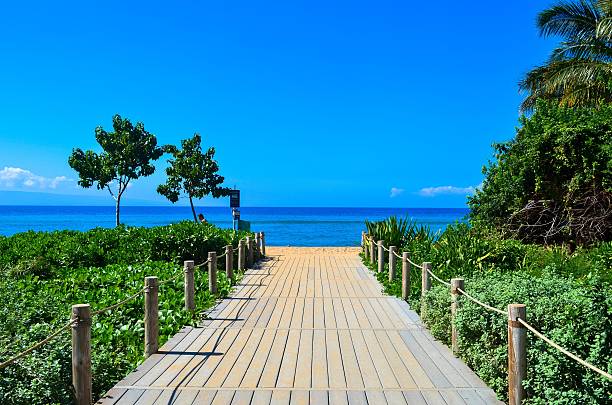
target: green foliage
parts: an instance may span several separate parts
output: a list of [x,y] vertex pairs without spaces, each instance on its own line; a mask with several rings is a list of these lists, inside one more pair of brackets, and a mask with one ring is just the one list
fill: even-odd
[[521,125],[515,138],[509,142],[493,145],[496,151],[495,160],[482,170],[485,175],[483,186],[469,201],[473,221],[489,224],[512,236],[529,242],[583,244],[612,239],[612,106],[603,106],[598,109],[568,109],[541,102],[532,117],[521,117]]
[[[506,308],[508,304],[518,302],[526,304],[528,322],[564,348],[604,370],[612,371],[612,317],[612,294],[602,288],[601,282],[578,284],[570,280],[557,277],[553,272],[535,276],[522,272],[495,273],[466,281],[466,289],[477,298],[497,308]],[[526,386],[530,404],[602,404],[609,400],[612,392],[612,382],[572,360],[529,332],[528,339],[527,362],[528,366]],[[507,318],[488,311],[466,299],[460,298],[461,309],[456,319],[459,341],[460,357],[490,386],[504,399],[507,391]],[[447,287],[437,284],[426,296],[427,309],[425,321],[434,336],[450,345],[450,295]]]
[[170,201],[174,203],[178,201],[181,194],[185,193],[189,198],[195,223],[197,220],[193,203],[193,198],[202,198],[210,194],[215,198],[229,195],[229,189],[221,186],[224,181],[224,177],[217,174],[219,170],[218,164],[214,159],[215,151],[214,147],[210,147],[206,152],[202,153],[200,134],[195,134],[192,138],[181,140],[181,150],[171,145],[165,147],[166,152],[171,153],[173,158],[168,160],[169,165],[166,170],[168,178],[165,183],[158,186],[157,192],[165,197]]
[[[97,141],[103,149],[102,153],[98,154],[90,150],[85,152],[79,148],[74,149],[68,161],[69,165],[79,174],[78,184],[85,188],[91,187],[95,184],[98,189],[107,189],[116,201],[117,213],[116,224],[119,225],[119,213],[120,201],[131,180],[148,176],[154,173],[155,168],[151,162],[160,158],[163,153],[162,148],[158,147],[156,136],[145,130],[143,123],[138,122],[135,127],[128,119],[124,119],[118,114],[113,117],[113,126],[114,132],[107,132],[101,127],[95,128],[95,136]],[[112,191],[111,186],[116,187],[116,192]]]
[[573,107],[578,106],[600,106],[612,102],[612,73],[610,67],[612,51],[612,2],[608,0],[577,0],[572,1],[560,1],[540,13],[537,20],[537,25],[543,37],[560,36],[563,40],[558,47],[554,49],[547,63],[530,71],[520,84],[520,89],[528,94],[521,106],[521,110],[531,110],[538,99],[554,100],[556,104]]
[[[400,251],[409,251],[414,262],[432,262],[433,271],[445,281],[457,276],[465,278],[467,291],[484,302],[501,309],[512,303],[526,303],[528,321],[556,342],[579,356],[605,370],[612,371],[612,299],[612,242],[603,242],[588,248],[581,247],[571,253],[562,247],[544,247],[501,237],[490,230],[465,224],[456,224],[448,227],[438,238],[411,238],[408,232]],[[530,334],[528,344],[528,383],[529,403],[542,404],[606,403],[612,392],[611,383],[565,356]],[[465,299],[461,299],[462,306],[457,319],[460,336],[461,356],[472,369],[504,399],[507,393],[507,319],[499,314],[489,312]],[[433,336],[450,345],[450,294],[448,288],[432,280],[433,287],[426,297],[427,310],[422,315]],[[388,266],[376,275],[388,294],[401,296],[401,263],[397,264],[395,280],[388,282]],[[420,313],[421,271],[412,266],[409,303],[414,310]],[[364,257],[365,264],[374,271],[376,266]],[[385,240],[385,234],[377,233],[374,238]]]
[[[195,259],[197,263],[206,260],[208,250],[220,252],[227,243],[237,245],[238,239],[246,235],[204,224],[186,222],[157,228],[135,228],[95,229],[85,233],[70,231],[43,233],[31,232],[0,238],[0,315],[0,362],[41,340],[68,321],[71,305],[78,303],[90,303],[93,311],[120,301],[142,289],[145,276],[157,276],[162,281],[182,273],[182,260]],[[14,364],[0,371],[0,404],[71,403],[71,365],[70,332],[66,331],[49,344]],[[139,297],[121,307],[94,317],[92,325],[92,350],[94,397],[98,397],[143,361],[143,298]],[[215,299],[229,294],[230,284],[222,271],[218,272],[218,295],[210,295],[206,271],[196,271],[196,314],[184,311],[184,289],[182,277],[161,286],[159,290],[160,320],[160,339],[162,343],[184,326],[196,324],[200,312],[214,304]]]

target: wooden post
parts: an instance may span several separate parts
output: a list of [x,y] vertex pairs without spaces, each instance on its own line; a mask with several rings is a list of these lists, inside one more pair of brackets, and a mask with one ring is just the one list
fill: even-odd
[[245,245],[244,240],[240,239],[238,246],[238,270],[242,271],[246,269],[245,262]]
[[362,231],[361,234],[361,245],[362,251],[365,255],[366,251],[365,236],[365,231]]
[[396,247],[394,246],[390,246],[389,249],[389,272],[388,276],[389,282],[392,282],[395,277],[396,265],[396,255],[395,257]]
[[510,304],[508,307],[508,376],[509,392],[508,390],[509,405],[520,405],[526,397],[523,385],[523,381],[526,377],[527,364],[526,357],[526,329],[522,324],[518,322],[518,317],[526,322],[526,306],[522,304]]
[[208,265],[208,270],[209,290],[212,294],[216,294],[218,290],[217,289],[217,257],[216,252],[209,252],[208,255],[209,262]]
[[369,257],[369,243],[367,239],[367,234],[364,234],[364,243],[363,247],[364,251],[364,257],[367,261]]
[[145,277],[145,288],[144,292],[145,296],[145,310],[144,323],[145,351],[144,356],[146,358],[158,351],[159,340],[158,303],[158,278],[155,276]]
[[369,249],[370,257],[370,263],[373,264],[374,264],[375,260],[375,243],[373,239],[370,239],[370,245]]
[[407,300],[410,294],[410,281],[411,265],[409,261],[409,257],[410,257],[408,252],[403,252],[402,257],[402,298],[405,302]]
[[378,255],[377,253],[378,259],[378,272],[382,272],[384,269],[384,257],[383,242],[384,241],[380,240],[377,243],[378,251]]
[[253,264],[253,241],[251,237],[247,237],[246,240],[246,244],[247,256],[246,254],[247,263],[246,263],[248,268],[251,268]]
[[421,318],[423,318],[426,312],[425,295],[430,290],[431,286],[431,280],[429,272],[426,270],[431,270],[432,265],[428,262],[424,262],[422,265],[422,279],[421,302]]
[[456,315],[459,308],[458,296],[461,294],[458,289],[464,290],[464,278],[452,278],[451,281],[451,336],[452,350],[455,355],[457,355],[459,350],[458,348],[457,333],[455,322]]
[[261,251],[262,257],[265,257],[266,255],[266,248],[265,237],[265,233],[263,232],[260,233],[261,245]]
[[231,284],[233,284],[233,248],[231,245],[227,245],[229,246],[226,246],[226,254],[225,258],[226,258],[225,262],[226,268],[226,275]]
[[255,233],[254,244],[254,261],[260,260],[259,259],[259,252],[260,240],[260,236],[258,232]]
[[185,306],[186,311],[195,311],[195,291],[194,268],[194,260],[188,260],[184,262],[184,284]]
[[89,304],[78,304],[72,306],[71,314],[72,326],[72,380],[75,396],[75,404],[80,405],[90,405],[92,402],[92,385],[91,362],[91,348],[90,344],[91,334],[91,313]]

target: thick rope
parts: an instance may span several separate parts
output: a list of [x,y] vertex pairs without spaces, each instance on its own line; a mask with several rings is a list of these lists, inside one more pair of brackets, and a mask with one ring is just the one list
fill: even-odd
[[545,336],[521,318],[517,318],[518,322],[524,326],[538,337],[543,340],[550,345],[584,366],[589,368],[610,380],[612,380],[612,375],[583,360],[578,357],[557,344]]
[[437,281],[447,286],[448,286],[452,285],[450,283],[443,280],[434,274],[431,270],[427,269],[427,272]]
[[141,293],[145,291],[145,288],[142,288],[134,294],[121,301],[117,303],[101,309],[95,311],[91,313],[92,317],[96,315],[98,315],[102,313],[116,308],[123,305],[140,296]]
[[464,296],[470,300],[491,311],[496,312],[502,315],[506,316],[508,314],[504,311],[486,304],[480,301],[466,293],[465,291],[460,288],[456,289]]
[[46,344],[52,340],[62,332],[67,329],[68,329],[74,324],[76,320],[71,320],[71,321],[55,331],[50,335],[46,338],[39,342],[33,345],[29,348],[24,351],[1,363],[0,364],[0,370],[1,370],[27,355],[38,348]]

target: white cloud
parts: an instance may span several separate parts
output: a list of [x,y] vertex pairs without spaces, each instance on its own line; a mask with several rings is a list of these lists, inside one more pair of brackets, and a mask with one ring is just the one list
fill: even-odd
[[418,193],[420,195],[426,197],[434,197],[440,195],[466,195],[473,194],[479,186],[475,187],[473,186],[463,187],[449,186],[442,186],[422,188]]
[[30,171],[25,169],[14,167],[5,167],[0,170],[0,187],[7,189],[36,190],[55,189],[64,182],[73,181],[65,176],[58,176],[50,178],[34,174]]
[[402,194],[405,190],[400,188],[392,187],[390,191],[390,198],[393,198],[398,196]]

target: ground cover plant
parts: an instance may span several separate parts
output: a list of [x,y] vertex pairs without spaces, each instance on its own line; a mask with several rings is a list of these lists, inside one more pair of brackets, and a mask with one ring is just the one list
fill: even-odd
[[[44,338],[52,331],[68,322],[71,304],[90,303],[93,311],[118,302],[143,288],[144,276],[157,276],[161,281],[179,275],[176,280],[159,287],[160,344],[184,326],[196,323],[204,310],[230,291],[230,284],[222,271],[218,272],[219,294],[210,295],[206,271],[195,271],[196,291],[196,313],[184,311],[182,260],[193,259],[198,263],[205,261],[209,250],[221,252],[226,244],[238,245],[236,241],[247,234],[217,228],[211,225],[188,222],[156,228],[136,228],[96,229],[86,232],[65,231],[46,233],[31,232],[0,238],[0,361],[5,360]],[[50,343],[14,364],[0,371],[0,404],[26,404],[39,403],[62,404],[72,402],[70,332],[66,331]],[[96,316],[92,320],[92,359],[94,400],[99,397],[143,360],[143,297],[141,296],[123,306]]]
[[[400,246],[399,252],[408,251],[415,263],[432,262],[433,271],[444,280],[462,276],[466,281],[466,291],[482,301],[504,310],[510,302],[527,304],[527,317],[529,323],[565,348],[602,369],[612,372],[612,273],[612,242],[602,242],[591,247],[579,247],[573,253],[562,247],[545,247],[502,238],[492,230],[461,224],[452,225],[439,235],[433,234],[426,228],[395,219],[366,224],[368,231],[375,240],[384,240],[387,247],[393,241]],[[528,368],[526,385],[529,403],[540,404],[591,404],[608,403],[612,394],[612,383],[560,353],[528,332]],[[459,355],[498,395],[500,399],[507,401],[507,318],[496,313],[489,312],[465,299],[461,299],[461,308],[456,323],[459,333]],[[427,309],[423,320],[436,338],[450,345],[450,293],[447,287],[432,281],[432,287],[425,300]],[[421,270],[412,266],[409,303],[414,310],[421,312]],[[384,272],[376,274],[388,294],[401,296],[401,263],[398,263],[395,280],[388,282],[388,263]],[[373,270],[377,267],[364,257],[366,264]]]

